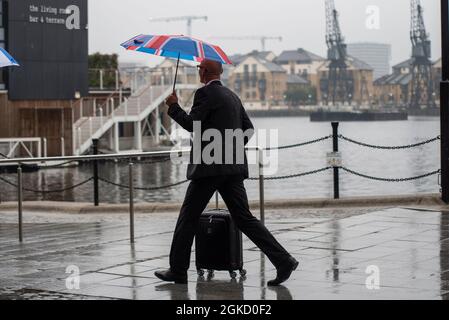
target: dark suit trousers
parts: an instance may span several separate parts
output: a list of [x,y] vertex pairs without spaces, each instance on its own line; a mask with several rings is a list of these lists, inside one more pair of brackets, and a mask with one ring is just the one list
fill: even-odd
[[242,177],[238,176],[223,176],[192,180],[187,190],[184,202],[182,206],[175,230],[170,255],[170,269],[175,272],[184,273],[189,269],[190,261],[191,249],[196,231],[198,226],[200,216],[205,209],[217,189],[229,210],[234,222],[241,231],[268,257],[275,267],[279,267],[290,255],[277,241],[264,225],[250,213],[247,196]]

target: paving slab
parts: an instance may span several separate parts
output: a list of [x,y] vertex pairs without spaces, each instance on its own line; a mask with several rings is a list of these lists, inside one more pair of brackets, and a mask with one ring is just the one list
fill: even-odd
[[18,243],[17,212],[8,210],[0,210],[0,299],[44,300],[53,299],[99,300],[116,299],[149,300],[287,300],[336,299],[378,300],[419,299],[434,300],[449,299],[449,212],[433,207],[425,208],[383,207],[339,208],[267,209],[266,224],[279,240],[300,262],[299,268],[282,287],[267,287],[267,281],[275,277],[276,270],[267,258],[245,237],[243,246],[246,275],[232,280],[227,272],[215,272],[213,277],[200,277],[196,274],[193,250],[188,285],[165,284],[154,276],[154,271],[168,266],[168,256],[177,213],[167,211],[136,214],[135,219],[136,244],[129,242],[129,216],[124,213],[58,213],[56,209],[49,214],[24,210],[24,242]]

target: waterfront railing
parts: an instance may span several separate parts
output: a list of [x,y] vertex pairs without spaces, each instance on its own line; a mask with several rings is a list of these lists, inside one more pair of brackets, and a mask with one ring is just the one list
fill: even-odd
[[[136,163],[147,164],[159,163],[169,161],[175,157],[181,157],[190,153],[190,148],[167,151],[122,153],[118,154],[98,154],[98,139],[93,142],[93,155],[49,157],[10,159],[0,153],[0,167],[6,165],[17,165],[17,184],[0,176],[0,181],[17,189],[19,230],[19,241],[23,241],[22,225],[23,207],[23,192],[26,191],[44,194],[49,193],[58,193],[78,188],[88,183],[93,182],[94,200],[94,205],[99,207],[99,181],[106,183],[129,191],[130,241],[134,243],[134,190],[152,191],[172,188],[187,183],[188,179],[165,185],[145,187],[134,185],[134,167]],[[321,173],[329,170],[333,170],[333,179],[334,199],[340,199],[340,189],[339,176],[341,169],[345,172],[362,178],[384,182],[403,182],[422,179],[431,176],[438,175],[438,181],[440,180],[441,170],[437,169],[418,176],[398,178],[378,177],[355,171],[343,165],[339,147],[339,140],[366,148],[395,151],[396,150],[412,149],[440,141],[440,136],[413,144],[397,146],[385,146],[368,144],[345,136],[338,133],[339,123],[333,122],[332,127],[332,134],[306,142],[276,147],[265,148],[257,146],[246,147],[248,152],[256,152],[256,162],[258,166],[258,176],[248,178],[259,182],[259,206],[261,223],[265,223],[265,190],[264,181],[269,180],[281,180],[297,178]],[[266,165],[264,155],[266,151],[283,150],[298,148],[326,141],[332,139],[332,151],[327,154],[327,166],[306,172],[293,173],[285,176],[265,176],[264,169]],[[64,162],[51,167],[62,167],[73,162],[91,162],[93,175],[89,178],[72,185],[53,190],[44,189],[40,190],[28,188],[23,185],[23,168],[31,163],[42,162]],[[99,175],[98,163],[107,160],[127,160],[129,169],[128,174],[128,184],[115,183]]]

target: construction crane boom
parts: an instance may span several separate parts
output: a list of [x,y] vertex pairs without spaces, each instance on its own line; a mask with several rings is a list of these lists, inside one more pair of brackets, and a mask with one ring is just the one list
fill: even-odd
[[230,40],[257,40],[261,41],[261,47],[262,51],[266,51],[266,41],[269,40],[274,40],[283,41],[283,38],[280,36],[231,36],[222,36],[218,37],[208,37],[211,39]]
[[410,100],[410,109],[420,109],[421,107],[434,108],[436,104],[434,99],[431,54],[431,42],[425,26],[422,6],[420,0],[411,0],[411,23],[410,38],[412,45],[412,60],[411,64],[412,72],[412,89]]
[[351,103],[352,99],[354,96],[354,88],[352,76],[348,71],[347,60],[347,46],[344,41],[340,27],[338,10],[336,10],[334,0],[325,0],[326,28],[326,42],[328,49],[328,54],[327,54],[329,70],[327,77],[322,79],[320,86],[323,93],[323,97],[327,104],[335,105],[337,102],[344,103],[346,102]]
[[187,35],[190,36],[192,35],[192,21],[195,20],[202,20],[207,21],[209,17],[205,16],[179,16],[177,17],[168,17],[154,18],[150,18],[150,22],[170,22],[183,21],[187,21]]

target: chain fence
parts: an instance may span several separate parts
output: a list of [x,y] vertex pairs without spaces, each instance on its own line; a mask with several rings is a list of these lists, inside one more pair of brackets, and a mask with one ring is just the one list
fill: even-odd
[[[386,146],[374,145],[358,141],[347,137],[343,135],[338,135],[337,138],[363,147],[385,150],[397,150],[414,148],[435,142],[442,139],[440,136],[424,141],[418,143],[400,146]],[[404,182],[422,179],[428,177],[441,174],[441,170],[436,170],[419,176],[404,178],[385,178],[372,176],[358,172],[342,166],[338,166],[337,168],[341,169],[347,173],[367,179],[385,182]],[[283,180],[296,178],[318,174],[327,171],[336,167],[332,166],[326,167],[306,172],[299,173],[281,176],[263,176],[263,180],[272,181]],[[263,151],[284,150],[302,147],[322,142],[331,139],[335,139],[335,135],[329,135],[320,138],[296,144],[287,145],[278,147],[274,147],[262,148]],[[93,176],[81,182],[61,189],[49,190],[38,190],[24,187],[23,190],[31,192],[44,194],[51,193],[60,193],[80,187],[95,179]],[[182,185],[190,181],[184,179],[183,181],[156,187],[134,187],[136,190],[151,191],[167,189]],[[154,164],[167,162],[171,160],[171,157],[162,157],[164,158],[153,160],[144,160],[132,161],[138,164]],[[124,189],[129,189],[128,185],[113,182],[102,177],[98,177],[98,181]],[[44,167],[45,169],[54,168],[59,168],[78,161],[69,161]],[[1,181],[18,189],[18,185],[0,176]],[[247,180],[258,181],[262,177],[251,177]],[[0,157],[9,158],[5,155],[0,153]],[[124,160],[129,162],[129,159]]]
[[386,178],[376,177],[360,173],[345,167],[339,167],[343,170],[351,174],[364,178],[377,181],[388,182],[404,182],[422,179],[431,176],[439,174],[442,170],[436,170],[428,173],[413,177],[405,178]]
[[279,150],[283,150],[301,147],[314,144],[317,143],[333,138],[332,134],[321,138],[305,142],[296,144],[289,145],[278,147],[272,147],[264,148],[262,149],[266,151]]
[[[22,187],[23,190],[35,193],[45,194],[54,193],[59,193],[74,189],[79,187],[89,182],[95,180],[93,179],[95,178],[91,177],[79,183],[61,189],[49,190],[39,190]],[[1,177],[0,176],[0,180],[9,185],[12,186],[17,189],[18,185],[8,180]]]
[[401,146],[385,146],[373,145],[358,141],[349,138],[344,136],[345,135],[338,135],[338,139],[339,138],[347,142],[348,142],[361,146],[375,149],[388,150],[394,150],[409,149],[421,146],[432,143],[436,141],[441,140],[440,136],[421,142],[418,143]]
[[[156,187],[139,187],[133,186],[133,189],[138,190],[148,191],[152,191],[166,189],[172,188],[186,183],[190,181],[188,180],[184,180],[179,182],[162,186]],[[122,184],[113,182],[107,179],[100,177],[99,176],[98,180],[108,184],[111,185],[115,186],[122,189],[130,189],[129,185]]]
[[[307,172],[289,175],[273,177],[267,176],[265,177],[264,175],[263,179],[266,180],[282,180],[300,177],[316,174],[332,169],[332,167],[326,167],[324,168],[323,168]],[[260,178],[258,177],[254,177],[252,178],[247,179],[249,180],[260,180]]]

